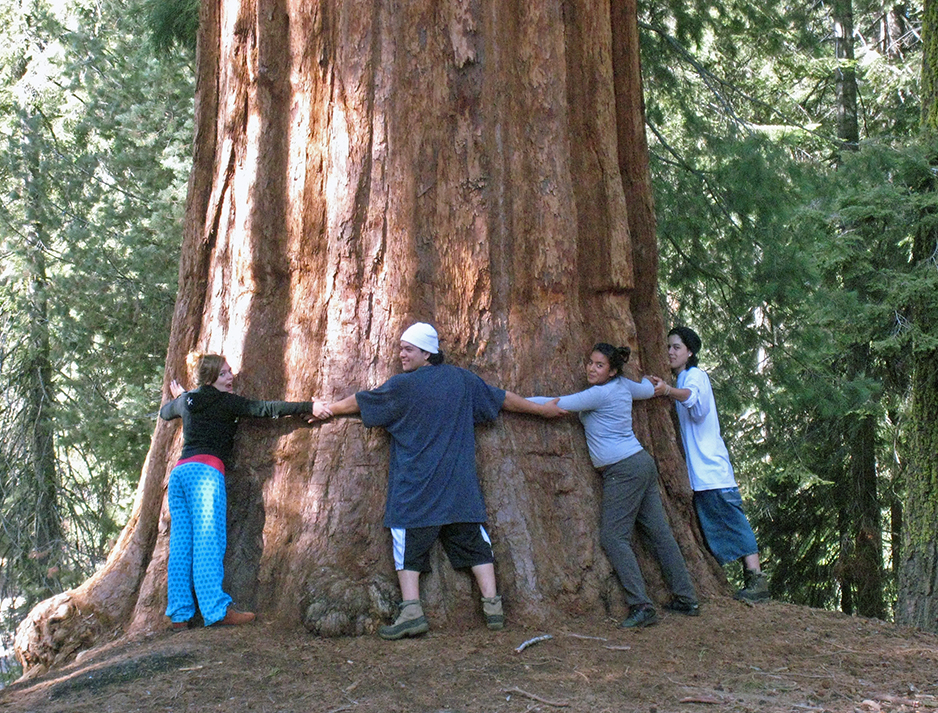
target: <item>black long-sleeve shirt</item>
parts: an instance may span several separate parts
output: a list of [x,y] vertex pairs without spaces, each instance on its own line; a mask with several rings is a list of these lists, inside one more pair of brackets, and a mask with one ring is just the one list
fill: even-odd
[[233,440],[240,417],[276,418],[281,416],[296,415],[313,412],[313,402],[296,402],[251,400],[241,396],[221,391],[210,385],[204,385],[193,391],[188,391],[162,406],[159,416],[165,420],[182,418],[184,443],[180,458],[187,458],[197,455],[213,455],[226,463],[233,448]]

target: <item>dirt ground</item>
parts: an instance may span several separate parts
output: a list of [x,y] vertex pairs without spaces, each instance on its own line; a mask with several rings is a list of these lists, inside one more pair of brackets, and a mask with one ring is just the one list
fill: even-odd
[[[617,630],[615,621],[599,617],[564,620],[545,630],[526,629],[516,622],[501,632],[448,630],[437,627],[421,638],[386,643],[375,637],[319,639],[300,629],[285,631],[260,622],[245,627],[160,633],[141,640],[117,642],[84,654],[79,661],[28,683],[17,683],[0,692],[0,713],[132,713],[136,711],[256,711],[266,713],[447,713],[565,711],[645,711],[649,713],[680,711],[904,711],[938,709],[938,636],[898,628],[890,624],[774,602],[753,606],[727,599],[706,601],[698,618],[663,613],[660,624],[640,631]],[[528,639],[549,634],[552,638],[515,650]]]

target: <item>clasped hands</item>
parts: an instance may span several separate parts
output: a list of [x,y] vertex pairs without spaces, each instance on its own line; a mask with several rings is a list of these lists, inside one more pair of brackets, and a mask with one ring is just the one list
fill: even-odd
[[334,415],[325,402],[314,399],[313,402],[313,408],[312,415],[306,419],[308,423],[312,423],[316,421],[323,421],[333,417]]
[[654,385],[654,394],[656,397],[661,396],[669,396],[672,387],[668,383],[659,377],[654,375],[646,375],[646,378]]

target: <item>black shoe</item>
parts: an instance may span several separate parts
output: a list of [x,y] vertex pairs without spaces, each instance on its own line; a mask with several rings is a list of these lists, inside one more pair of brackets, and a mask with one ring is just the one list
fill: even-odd
[[674,597],[670,602],[664,605],[664,609],[669,611],[683,614],[689,616],[699,616],[700,612],[699,604],[697,601],[689,600],[678,597]]
[[658,623],[658,617],[654,608],[650,605],[646,604],[631,608],[629,616],[619,624],[619,628],[642,628]]

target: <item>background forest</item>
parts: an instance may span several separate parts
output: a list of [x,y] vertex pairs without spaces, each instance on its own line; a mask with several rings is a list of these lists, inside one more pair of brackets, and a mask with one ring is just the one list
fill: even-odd
[[[756,526],[775,599],[889,619],[895,615],[910,470],[922,456],[913,384],[938,343],[932,326],[936,309],[935,189],[938,142],[922,127],[923,3],[674,1],[641,5],[647,123],[657,208],[663,305],[670,323],[691,324],[703,337],[702,365],[713,375],[724,432]],[[0,384],[0,597],[4,637],[36,602],[79,583],[102,562],[126,516],[153,431],[174,298],[186,185],[191,160],[195,5],[191,2],[4,1],[0,56]]]

